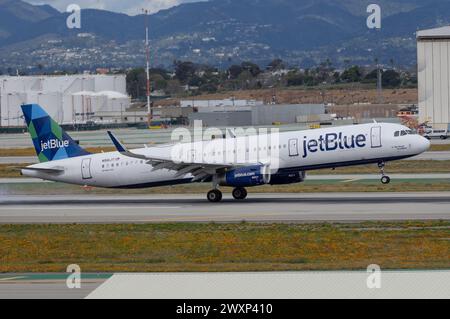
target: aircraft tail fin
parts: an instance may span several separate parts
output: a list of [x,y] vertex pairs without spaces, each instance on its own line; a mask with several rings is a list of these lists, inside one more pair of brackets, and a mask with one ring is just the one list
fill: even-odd
[[41,163],[64,159],[88,155],[91,154],[79,146],[61,127],[57,122],[55,122],[41,106],[37,104],[29,104],[21,106],[26,123],[33,142],[36,153]]

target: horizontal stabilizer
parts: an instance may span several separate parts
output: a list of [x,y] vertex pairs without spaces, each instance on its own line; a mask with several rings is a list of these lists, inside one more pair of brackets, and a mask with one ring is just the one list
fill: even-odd
[[38,172],[49,174],[60,174],[64,172],[64,169],[60,168],[40,168],[28,167],[24,167],[26,168],[21,168],[21,170],[35,171]]

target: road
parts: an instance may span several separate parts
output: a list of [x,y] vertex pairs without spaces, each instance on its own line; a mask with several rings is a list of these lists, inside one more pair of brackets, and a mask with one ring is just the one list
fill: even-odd
[[304,222],[327,221],[382,221],[405,220],[450,220],[450,192],[442,193],[369,193],[305,194],[250,194],[248,200],[241,202],[234,201],[229,194],[225,194],[223,203],[213,204],[206,201],[203,195],[159,195],[137,196],[107,196],[85,195],[75,197],[67,196],[0,196],[0,224],[41,223],[148,223],[172,222],[238,222],[242,221],[255,222]]

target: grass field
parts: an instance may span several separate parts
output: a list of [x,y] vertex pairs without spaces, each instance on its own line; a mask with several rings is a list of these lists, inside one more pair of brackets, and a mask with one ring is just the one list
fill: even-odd
[[0,272],[64,272],[68,264],[78,263],[84,272],[160,272],[183,271],[269,271],[308,270],[338,270],[365,269],[370,264],[378,264],[384,269],[450,269],[450,222],[421,222],[393,223],[378,223],[346,224],[308,224],[304,225],[290,224],[175,224],[139,225],[0,225]]
[[431,145],[430,151],[437,151],[441,152],[450,151],[450,144],[443,144],[441,145]]

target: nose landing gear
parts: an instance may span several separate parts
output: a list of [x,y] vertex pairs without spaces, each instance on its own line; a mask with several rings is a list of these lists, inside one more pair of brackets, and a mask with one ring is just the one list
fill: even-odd
[[391,180],[391,178],[385,174],[385,162],[380,162],[378,165],[378,166],[380,170],[382,175],[381,182],[384,185],[386,185],[390,184]]

